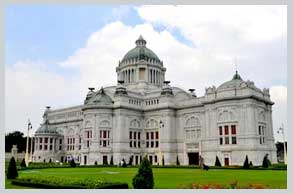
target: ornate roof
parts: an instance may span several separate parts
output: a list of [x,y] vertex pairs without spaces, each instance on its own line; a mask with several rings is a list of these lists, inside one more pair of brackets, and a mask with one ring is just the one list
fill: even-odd
[[90,99],[89,99],[84,103],[88,104],[105,105],[112,105],[113,103],[113,101],[111,97],[105,93],[103,88],[102,88],[97,92],[92,94]]
[[146,42],[141,35],[136,41],[136,47],[127,52],[125,56],[123,57],[122,62],[127,60],[136,59],[140,60],[143,59],[147,60],[148,59],[152,59],[158,62],[160,62],[160,60],[156,54],[153,51],[146,47]]
[[233,88],[240,87],[241,84],[244,83],[244,82],[241,77],[238,73],[238,72],[237,70],[232,79],[232,80],[225,82],[218,87],[217,90],[227,89],[229,88]]

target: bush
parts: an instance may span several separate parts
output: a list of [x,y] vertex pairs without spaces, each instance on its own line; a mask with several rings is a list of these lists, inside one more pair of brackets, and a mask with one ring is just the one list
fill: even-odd
[[21,162],[20,166],[23,168],[27,168],[26,167],[25,159],[24,158]]
[[177,165],[179,166],[180,164],[180,162],[178,157],[177,155],[176,164]]
[[247,154],[243,165],[244,170],[245,169],[249,169],[250,166],[249,165],[248,157]]
[[218,157],[217,155],[216,157],[215,166],[221,167],[222,166]]
[[154,185],[154,180],[151,165],[147,158],[147,156],[145,156],[141,163],[139,167],[138,172],[133,178],[132,183],[134,188],[137,189],[153,189]]
[[18,171],[17,173],[16,163],[14,158],[13,156],[10,160],[7,173],[7,179],[14,179],[18,177]]
[[12,184],[17,185],[32,187],[38,188],[57,189],[109,189],[113,188],[117,189],[121,188],[122,189],[126,189],[128,188],[128,184],[124,183],[107,182],[103,180],[97,180],[93,178],[88,178],[84,179],[68,177],[69,178],[50,176],[35,175],[31,175],[29,176],[24,176],[26,177],[16,179],[11,182]]
[[76,164],[73,158],[71,161],[70,159],[70,167],[75,168],[76,166]]
[[113,156],[111,156],[110,164],[111,166],[114,165],[113,162]]
[[122,163],[123,161],[122,166],[123,167],[125,167],[123,168],[127,167],[127,165],[125,159],[122,159]]
[[268,158],[268,154],[266,154],[263,160],[262,167],[264,168],[268,168],[271,164],[270,160]]

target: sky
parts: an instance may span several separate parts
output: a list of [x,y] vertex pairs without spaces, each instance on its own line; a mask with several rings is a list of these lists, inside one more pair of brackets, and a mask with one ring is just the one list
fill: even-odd
[[237,68],[243,80],[252,80],[259,89],[269,88],[273,104],[273,124],[276,140],[280,140],[280,135],[275,132],[284,123],[285,133],[287,129],[287,5],[261,6],[251,5],[181,5],[148,5],[132,6],[128,5],[98,6],[19,6],[7,6],[5,10],[5,124],[6,132],[18,130],[26,132],[28,118],[32,123],[34,132],[42,122],[42,117],[45,107],[49,105],[52,109],[83,104],[88,88],[115,85],[117,81],[115,68],[126,52],[135,47],[135,40],[141,35],[146,39],[148,47],[157,54],[167,68],[166,79],[171,81],[171,85],[180,87],[184,89],[195,88],[198,96],[204,95],[205,88],[213,85],[217,87],[226,81],[231,80]]

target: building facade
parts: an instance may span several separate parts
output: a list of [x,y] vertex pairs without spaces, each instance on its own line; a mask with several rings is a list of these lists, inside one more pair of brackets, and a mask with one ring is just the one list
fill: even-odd
[[105,164],[118,164],[123,158],[127,163],[138,164],[146,154],[153,165],[174,165],[179,161],[180,165],[198,164],[201,156],[207,165],[214,165],[217,156],[223,165],[243,165],[246,155],[254,165],[261,165],[265,155],[269,153],[269,158],[273,163],[277,161],[274,141],[272,121],[272,103],[268,89],[259,90],[252,81],[243,81],[237,71],[233,77],[218,87],[207,87],[204,96],[197,97],[192,89],[188,92],[176,87],[172,87],[169,82],[165,80],[166,69],[161,61],[155,53],[146,47],[146,41],[140,36],[136,42],[136,46],[125,55],[116,68],[118,83],[114,86],[98,89],[90,88],[82,105],[60,109],[52,109],[48,106],[43,115],[44,122],[35,133],[33,162],[64,161],[73,159],[82,165]]

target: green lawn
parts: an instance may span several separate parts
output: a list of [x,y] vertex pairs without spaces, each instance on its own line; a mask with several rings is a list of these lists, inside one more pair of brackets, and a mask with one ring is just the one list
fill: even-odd
[[[199,169],[170,168],[153,168],[153,171],[155,183],[155,188],[166,189],[173,189],[178,188],[179,185],[183,184],[187,185],[192,183],[201,184],[214,184],[218,183],[222,185],[228,185],[236,180],[238,181],[238,185],[247,185],[251,183],[263,185],[270,188],[287,188],[287,170],[256,170],[212,169],[208,171],[203,171]],[[50,175],[62,177],[94,178],[105,179],[114,182],[127,182],[130,188],[132,188],[132,178],[137,172],[137,168],[102,167],[104,168],[53,168],[41,169],[25,170],[19,171],[19,176],[22,177],[33,174]],[[5,188],[25,188],[23,187],[18,187],[10,184],[10,181],[6,181]]]

